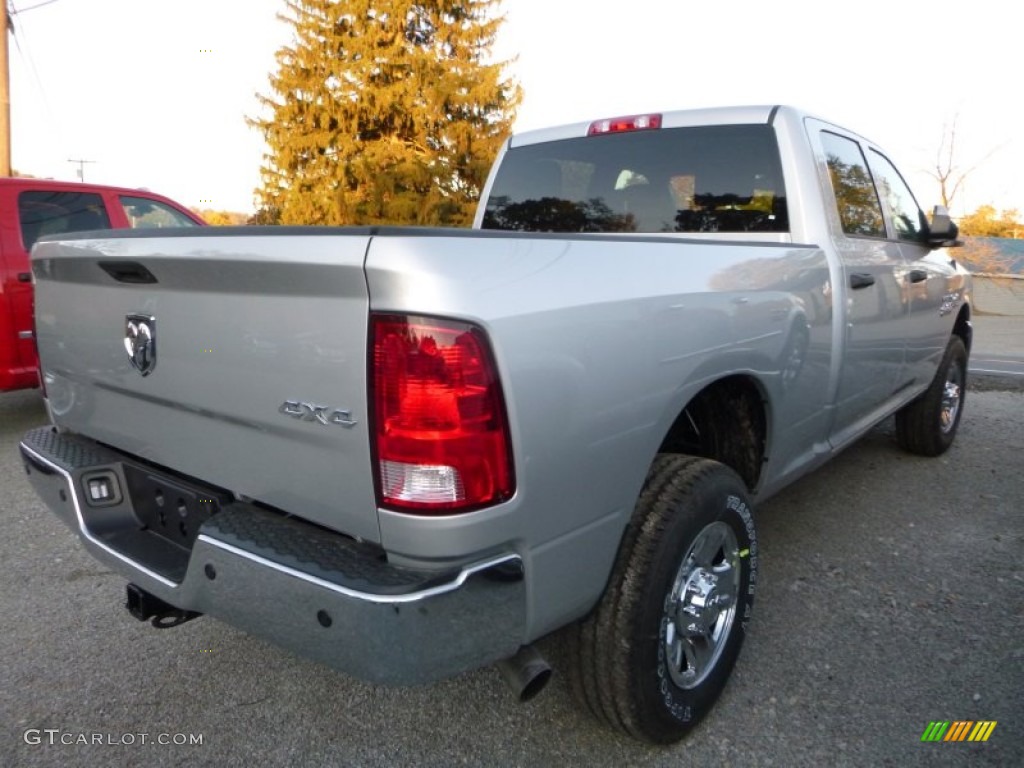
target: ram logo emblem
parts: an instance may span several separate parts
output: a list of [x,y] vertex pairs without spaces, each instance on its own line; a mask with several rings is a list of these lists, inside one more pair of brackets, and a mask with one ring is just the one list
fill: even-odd
[[127,314],[125,322],[124,345],[132,366],[144,377],[149,375],[155,368],[156,358],[155,317],[141,314]]
[[944,316],[950,314],[959,302],[960,296],[960,292],[956,292],[948,293],[944,295],[939,311],[939,316]]

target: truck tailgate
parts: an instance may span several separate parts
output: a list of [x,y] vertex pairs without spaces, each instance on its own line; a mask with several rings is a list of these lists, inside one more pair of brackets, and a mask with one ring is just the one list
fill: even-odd
[[[340,531],[377,543],[380,538],[373,488],[366,408],[367,290],[363,267],[370,232],[355,230],[279,230],[282,235],[241,230],[152,236],[118,235],[40,243],[33,254],[38,342],[51,411],[57,425],[112,445],[137,456]],[[139,352],[131,358],[151,335],[154,343],[151,355]]]

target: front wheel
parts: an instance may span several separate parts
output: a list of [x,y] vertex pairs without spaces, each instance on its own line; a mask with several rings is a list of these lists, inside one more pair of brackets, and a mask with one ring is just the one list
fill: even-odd
[[967,353],[962,339],[954,335],[948,344],[934,379],[927,390],[923,394],[896,413],[896,440],[904,450],[924,456],[937,456],[945,452],[953,442],[962,415],[966,389],[967,367]]
[[664,744],[679,740],[709,711],[726,683],[738,655],[751,611],[757,572],[757,541],[745,484],[735,472],[718,462],[692,457],[660,455],[652,465],[625,535],[606,591],[594,612],[579,627],[575,638],[573,682],[576,691],[593,713],[615,728],[644,741]]

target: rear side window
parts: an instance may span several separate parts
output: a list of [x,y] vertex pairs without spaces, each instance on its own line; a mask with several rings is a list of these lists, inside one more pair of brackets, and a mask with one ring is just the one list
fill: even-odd
[[186,227],[197,226],[196,222],[181,212],[161,202],[142,197],[126,196],[121,196],[120,201],[131,228],[149,228]]
[[483,224],[484,229],[554,232],[625,232],[648,233],[707,232],[788,232],[786,197],[775,133],[769,125],[728,125],[661,129],[598,135],[512,148],[505,154],[486,206]]
[[856,237],[886,237],[880,201],[865,159],[858,143],[845,137],[824,130],[821,134],[821,140],[837,205],[841,226],[845,234]]
[[18,209],[23,243],[26,250],[30,250],[39,238],[48,235],[57,235],[79,231],[109,229],[111,225],[101,196],[95,193],[52,191],[30,191],[23,191],[18,198]]

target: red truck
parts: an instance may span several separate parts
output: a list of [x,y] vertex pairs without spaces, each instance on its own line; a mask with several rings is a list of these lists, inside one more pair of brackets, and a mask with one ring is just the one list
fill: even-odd
[[38,386],[38,363],[33,326],[33,295],[29,254],[35,242],[42,236],[89,230],[136,228],[163,228],[200,226],[205,224],[201,218],[168,198],[144,190],[18,177],[0,179],[0,392]]

